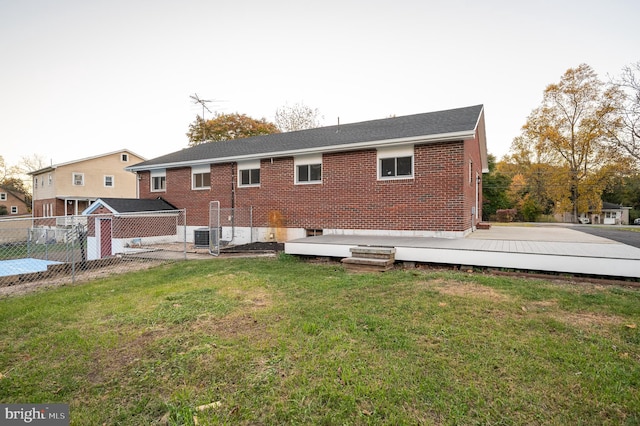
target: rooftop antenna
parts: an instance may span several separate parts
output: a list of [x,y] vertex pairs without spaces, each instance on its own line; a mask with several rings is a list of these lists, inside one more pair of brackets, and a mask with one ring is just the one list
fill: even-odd
[[212,113],[210,109],[205,105],[214,101],[210,100],[202,99],[196,94],[198,93],[194,93],[194,95],[189,95],[192,100],[194,104],[198,104],[202,105],[203,111],[202,118],[204,122],[205,118],[205,110],[209,112],[210,113]]

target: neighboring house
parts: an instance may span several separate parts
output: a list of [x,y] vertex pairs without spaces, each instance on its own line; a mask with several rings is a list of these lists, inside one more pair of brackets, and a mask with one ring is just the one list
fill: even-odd
[[[26,215],[30,213],[30,206],[26,200],[25,195],[0,185],[0,205],[5,207],[1,210],[6,212],[7,217],[12,216]],[[1,218],[4,214],[0,213]]]
[[151,199],[100,198],[81,213],[87,216],[87,246],[88,260],[106,257],[125,252],[127,248],[138,247],[151,243],[174,242],[179,231],[176,216],[180,215],[176,207],[160,198]]
[[590,221],[595,224],[616,225],[629,225],[629,211],[632,207],[624,207],[620,205],[608,202],[602,202],[602,208],[600,212],[589,212]]
[[32,211],[34,217],[45,217],[69,215],[78,215],[100,197],[125,198],[137,198],[136,190],[137,186],[135,174],[125,170],[125,167],[144,161],[144,158],[128,150],[124,149],[117,151],[69,162],[53,165],[29,173],[33,180],[33,206]]
[[481,175],[488,172],[483,105],[462,108],[234,140],[202,144],[127,167],[137,173],[140,198],[162,197],[176,207],[186,209],[189,239],[196,228],[218,223],[210,212],[210,201],[218,201],[223,209],[251,209],[251,224],[226,214],[234,229],[251,227],[253,240],[284,240],[318,234],[360,234],[426,236],[462,236],[474,230],[481,217],[482,196]]
[[[586,213],[581,213],[578,218],[578,222],[584,224],[624,225],[629,225],[629,212],[632,208],[608,202],[602,202],[601,210],[591,209]],[[574,222],[572,213],[566,212],[564,213],[556,214],[555,217],[559,222],[570,223]]]

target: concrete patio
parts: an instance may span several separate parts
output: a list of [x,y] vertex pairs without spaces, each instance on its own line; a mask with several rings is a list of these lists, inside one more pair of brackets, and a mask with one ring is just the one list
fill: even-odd
[[539,271],[617,277],[640,278],[640,249],[604,238],[583,233],[566,227],[554,225],[538,225],[533,226],[493,226],[487,230],[478,230],[464,238],[445,238],[345,235],[325,235],[294,240],[285,243],[285,252],[290,254],[342,258],[350,257],[350,248],[360,246],[396,247],[395,261],[402,261]]

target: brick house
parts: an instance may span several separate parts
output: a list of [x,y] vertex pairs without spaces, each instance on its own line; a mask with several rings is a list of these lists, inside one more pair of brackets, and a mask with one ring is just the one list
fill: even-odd
[[125,171],[125,167],[146,159],[128,150],[121,150],[68,162],[52,165],[29,173],[33,180],[33,217],[44,217],[78,215],[99,197],[124,198],[137,198],[136,190],[137,186],[135,174]]
[[424,236],[462,236],[474,230],[481,217],[482,196],[481,175],[488,172],[483,105],[455,109],[227,141],[201,144],[127,167],[138,174],[138,190],[140,198],[155,198],[159,196],[177,207],[187,209],[187,226],[194,229],[210,224],[210,201],[219,201],[221,208],[252,208],[252,224],[235,222],[234,227],[252,226],[254,239],[285,241],[316,233]]
[[0,186],[0,206],[5,207],[0,210],[0,216],[6,215],[9,216],[18,216],[30,214],[30,206],[25,195],[3,186]]

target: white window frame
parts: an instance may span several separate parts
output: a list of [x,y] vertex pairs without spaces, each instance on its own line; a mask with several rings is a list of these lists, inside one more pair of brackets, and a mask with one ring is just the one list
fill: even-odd
[[[209,190],[211,187],[211,167],[208,163],[207,165],[191,166],[191,176],[192,190]],[[209,173],[209,185],[205,186],[204,185],[200,186],[196,186],[196,175],[204,175]]]
[[0,195],[0,201],[7,201],[7,199],[8,197],[6,192],[1,192]]
[[[322,154],[316,154],[312,155],[309,155],[294,157],[294,167],[295,185],[305,185],[322,184],[323,180]],[[303,166],[307,166],[309,173],[309,180],[305,181],[299,181],[299,167]],[[311,173],[310,167],[320,165],[320,180],[311,180],[310,171]]]
[[[109,188],[114,188],[115,186],[115,177],[112,175],[104,175],[104,187]],[[111,184],[109,185],[107,185],[107,179],[111,178]]]
[[121,156],[121,162],[129,162],[129,155],[126,153],[122,153]]
[[[150,170],[150,192],[166,192],[166,184],[167,186],[166,177],[166,169],[159,169],[155,170]],[[154,183],[156,178],[161,180],[158,182],[164,182],[164,186],[163,184],[160,188],[154,188]]]
[[11,214],[18,214],[18,206],[11,206],[10,208]]
[[[238,170],[238,174],[237,179],[239,187],[260,187],[261,175],[260,160],[253,161],[237,162]],[[249,177],[250,183],[244,185],[242,177],[243,172],[249,172]],[[252,171],[258,170],[258,183],[251,182]]]
[[[415,170],[415,164],[414,145],[386,148],[377,148],[377,180],[405,180],[414,178]],[[410,175],[397,175],[397,167],[395,175],[385,176],[382,175],[382,160],[396,159],[396,168],[397,166],[397,158],[411,157],[411,171]]]
[[[85,184],[85,182],[84,173],[76,172],[72,172],[72,185],[75,186],[84,186]],[[77,184],[76,182],[76,178],[78,175],[81,179],[81,183]]]
[[49,173],[48,176],[48,185],[50,186],[52,185],[53,177],[51,173]]

